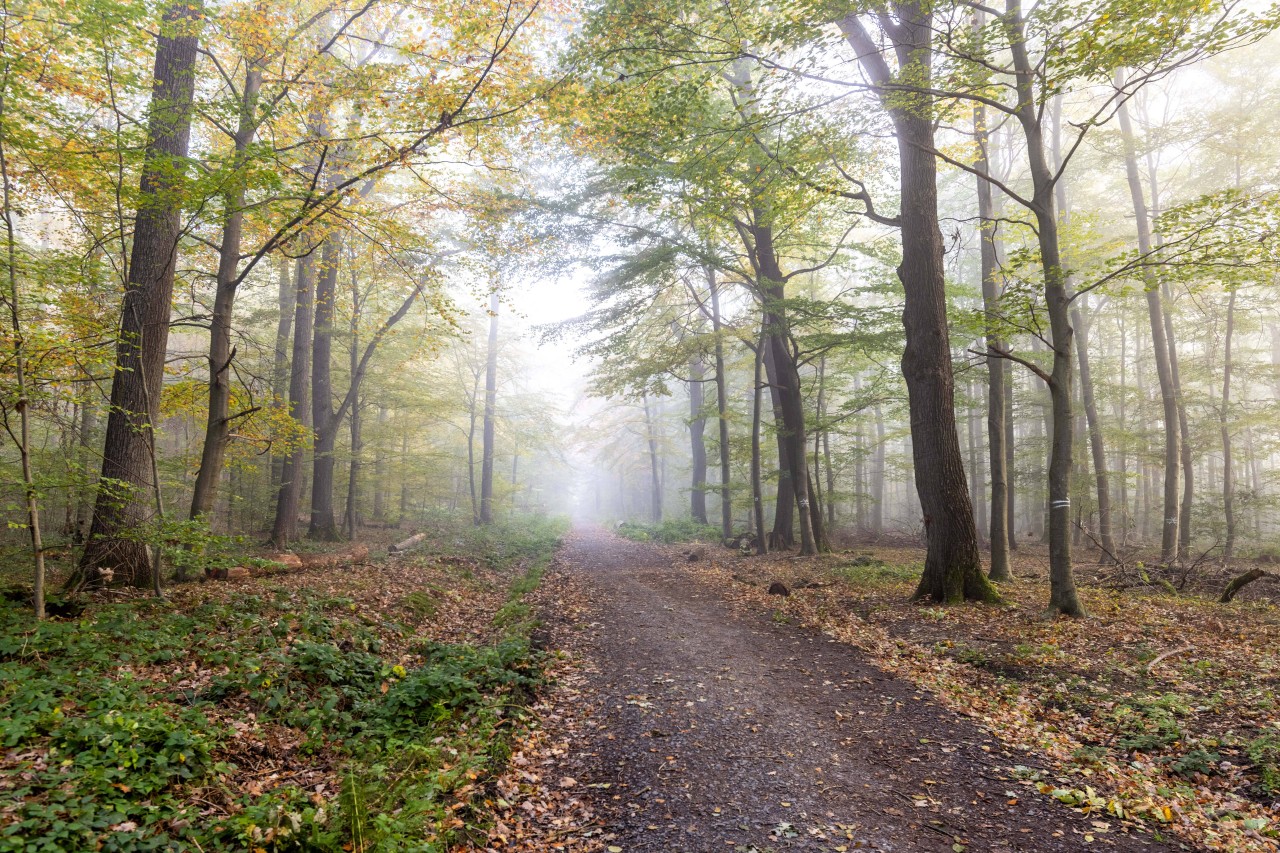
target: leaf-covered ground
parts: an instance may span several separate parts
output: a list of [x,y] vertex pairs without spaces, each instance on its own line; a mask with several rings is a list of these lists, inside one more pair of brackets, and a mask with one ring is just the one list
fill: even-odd
[[470,837],[483,837],[490,818],[483,802],[494,775],[506,768],[510,740],[528,720],[524,709],[541,679],[541,655],[530,646],[533,619],[525,598],[537,585],[561,533],[554,525],[532,522],[517,528],[436,537],[425,552],[341,567],[322,567],[238,582],[211,582],[177,586],[165,602],[133,597],[93,602],[79,617],[34,624],[20,606],[0,607],[0,851],[265,850],[443,850]]
[[[779,617],[815,627],[874,655],[878,665],[931,691],[938,701],[978,721],[1006,743],[1035,751],[1051,760],[1054,772],[1025,774],[1046,795],[1083,811],[1117,814],[1196,845],[1223,850],[1277,850],[1280,803],[1280,610],[1261,598],[1224,605],[1202,597],[1176,594],[1158,584],[1120,591],[1085,582],[1080,592],[1091,616],[1083,620],[1046,620],[1042,613],[1048,596],[1043,555],[1024,553],[1015,560],[1016,581],[1001,588],[1007,606],[926,607],[908,603],[923,555],[917,548],[872,548],[811,560],[780,558],[727,558],[716,552],[711,562],[696,564],[696,572],[741,606],[775,612]],[[793,594],[784,598],[767,594],[773,579],[786,583]]]

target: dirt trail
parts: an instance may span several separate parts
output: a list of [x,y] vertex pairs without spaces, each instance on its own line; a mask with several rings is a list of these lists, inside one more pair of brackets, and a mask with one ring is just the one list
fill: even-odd
[[580,726],[562,770],[586,791],[607,829],[605,844],[633,853],[878,850],[885,851],[1073,851],[1097,848],[1147,851],[1173,849],[1109,821],[1098,822],[1052,802],[1010,778],[1013,765],[1034,765],[1033,757],[1010,752],[970,722],[932,703],[929,696],[877,669],[861,651],[810,630],[734,613],[716,591],[698,583],[658,548],[626,541],[601,530],[580,530],[561,553],[561,560],[592,600],[584,651],[597,671],[590,677],[595,709]]

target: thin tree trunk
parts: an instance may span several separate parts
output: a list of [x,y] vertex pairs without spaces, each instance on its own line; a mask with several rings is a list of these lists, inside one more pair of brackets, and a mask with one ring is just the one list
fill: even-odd
[[[1164,497],[1161,543],[1161,560],[1166,563],[1174,560],[1177,555],[1180,516],[1179,499],[1179,482],[1181,458],[1181,436],[1176,388],[1170,360],[1170,352],[1160,286],[1153,266],[1144,268],[1144,280],[1153,344],[1152,350],[1163,403],[1165,440]],[[1152,236],[1146,201],[1138,169],[1135,138],[1127,106],[1123,103],[1119,106],[1118,117],[1123,139],[1127,177],[1137,224],[1139,252],[1145,256],[1152,252]],[[1116,72],[1117,87],[1124,85],[1124,72]]]
[[871,529],[874,535],[878,537],[884,533],[885,474],[886,462],[886,430],[881,408],[878,404],[874,409],[876,445],[873,454],[871,476],[872,480],[871,487],[872,512]]
[[493,522],[493,481],[495,430],[495,421],[499,308],[499,298],[496,288],[490,296],[488,344],[485,380],[485,398],[483,420],[482,463],[479,522],[486,525]]
[[756,550],[758,555],[766,555],[769,550],[768,537],[765,532],[762,481],[761,442],[760,438],[762,399],[762,371],[768,336],[768,312],[762,311],[761,329],[754,355],[752,422],[751,443],[751,470],[752,508],[756,537]]
[[[315,264],[313,251],[297,261],[294,279],[295,290],[292,352],[290,362],[289,395],[290,414],[300,428],[309,431],[312,424],[312,412],[310,404],[311,372],[311,341],[314,322],[314,308]],[[303,490],[304,467],[306,448],[300,444],[291,449],[283,461],[271,541],[276,548],[284,548],[298,538],[297,521]]]
[[[998,279],[998,256],[993,189],[989,181],[979,176],[977,183],[981,237],[981,267],[983,306],[986,319],[986,335],[988,379],[987,386],[987,425],[990,478],[990,566],[988,576],[992,581],[1007,582],[1012,580],[1009,561],[1012,503],[1008,481],[1009,460],[1006,447],[1012,445],[1006,426],[1005,360],[996,353],[1008,349],[1000,337],[997,322],[1000,311],[1000,283]],[[989,175],[992,143],[984,106],[975,106],[974,116],[979,158],[974,168],[982,175]]]
[[[78,459],[78,468],[83,477],[90,477],[94,466],[96,447],[96,435],[98,428],[98,403],[96,386],[91,385],[87,393],[83,395],[80,405],[80,420],[77,432],[78,443],[76,451]],[[93,483],[86,482],[81,486],[76,505],[76,516],[72,533],[73,541],[82,543],[88,534],[92,520],[92,512],[93,504],[91,499]]]
[[99,487],[91,532],[78,569],[67,584],[75,589],[100,580],[99,569],[112,568],[116,580],[141,588],[153,586],[150,550],[136,533],[153,515],[149,494],[159,485],[151,482],[148,436],[157,428],[178,244],[182,229],[181,192],[190,133],[199,30],[204,18],[199,2],[173,2],[165,8],[157,38],[147,146],[118,337],[100,483],[113,483],[113,488]]
[[1052,369],[1047,378],[1051,395],[1053,422],[1052,446],[1049,469],[1050,537],[1050,612],[1080,617],[1084,612],[1075,588],[1071,558],[1070,503],[1074,422],[1072,392],[1073,368],[1073,331],[1070,320],[1070,297],[1061,258],[1057,215],[1054,196],[1056,175],[1048,163],[1041,116],[1033,88],[1035,72],[1027,51],[1025,27],[1020,0],[1007,0],[1005,24],[1009,31],[1012,58],[1017,77],[1018,100],[1017,117],[1025,138],[1033,190],[1031,207],[1036,219],[1044,285],[1044,300],[1049,315],[1053,358]]
[[409,456],[409,426],[407,418],[405,426],[401,434],[401,462],[400,466],[401,472],[401,486],[399,504],[399,523],[404,525],[410,516],[410,494],[411,490],[408,466]]
[[[296,307],[297,292],[290,280],[288,259],[282,255],[278,257],[278,300],[279,310],[273,359],[272,393],[274,397],[287,403],[290,378],[289,369],[289,350]],[[273,448],[271,458],[271,485],[274,492],[280,486],[285,456]]]
[[311,402],[315,441],[312,466],[311,514],[308,535],[309,539],[332,542],[339,540],[334,508],[336,443],[339,420],[334,409],[332,382],[332,345],[336,304],[337,281],[343,246],[341,234],[333,233],[326,238],[322,250],[321,268],[317,277],[312,353],[312,391]]
[[[208,358],[208,412],[200,466],[193,489],[189,516],[193,521],[206,516],[213,507],[221,475],[231,428],[231,364],[236,353],[231,343],[232,317],[238,283],[245,189],[237,180],[237,185],[224,195],[225,212],[210,329],[211,333]],[[233,169],[238,171],[242,168],[257,128],[257,101],[262,79],[262,70],[253,62],[246,71],[241,98],[239,122],[234,139]]]
[[689,427],[691,447],[691,461],[692,477],[690,503],[692,519],[700,524],[708,524],[706,501],[708,464],[704,437],[706,420],[704,415],[703,384],[705,380],[705,367],[701,354],[697,354],[690,359],[690,381],[688,385],[690,413]]
[[1219,418],[1223,452],[1223,499],[1226,534],[1224,546],[1224,560],[1230,560],[1234,553],[1236,534],[1236,522],[1234,508],[1234,476],[1229,411],[1231,395],[1232,363],[1232,348],[1234,328],[1234,319],[1237,290],[1231,289],[1227,309],[1224,349],[1223,388]]
[[642,399],[645,421],[651,480],[651,519],[656,524],[660,524],[663,520],[663,498],[657,437],[647,395],[643,395]]
[[727,382],[723,345],[718,286],[713,268],[707,267],[706,271],[710,293],[714,339],[715,374],[717,401],[717,418],[719,433],[721,524],[723,538],[727,540],[733,536],[733,519],[731,495],[731,467],[728,421]]
[[386,464],[385,439],[386,427],[389,417],[388,409],[384,406],[378,406],[374,470],[373,519],[380,523],[385,523],[386,503],[386,479],[387,475]]
[[1013,372],[1006,365],[1003,370],[1005,387],[1005,408],[1004,412],[1006,461],[1005,470],[1007,485],[1006,492],[1008,545],[1010,552],[1017,550],[1018,546],[1016,515],[1016,474],[1015,459],[1016,437],[1016,423],[1014,417],[1014,392],[1015,382]]
[[45,565],[38,491],[33,472],[27,370],[27,356],[19,295],[16,235],[13,219],[12,188],[10,179],[7,138],[3,131],[8,119],[4,89],[0,87],[0,181],[3,193],[3,215],[5,227],[5,257],[8,307],[12,339],[14,379],[17,393],[14,408],[19,418],[18,443],[29,539],[31,544],[34,616],[39,620],[45,619]]

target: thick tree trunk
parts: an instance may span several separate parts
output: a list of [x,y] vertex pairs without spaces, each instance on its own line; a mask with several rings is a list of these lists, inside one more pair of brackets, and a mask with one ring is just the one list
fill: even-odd
[[1232,351],[1235,308],[1237,291],[1232,289],[1229,296],[1227,310],[1224,349],[1223,386],[1219,420],[1223,451],[1223,499],[1225,526],[1224,560],[1230,560],[1234,553],[1236,534],[1236,522],[1234,508],[1234,494],[1235,488],[1229,410],[1231,398],[1232,363]]
[[703,392],[703,383],[705,379],[705,367],[702,357],[699,353],[690,360],[690,380],[688,384],[690,413],[689,425],[691,448],[691,491],[690,502],[692,519],[701,524],[708,524],[706,501],[708,464],[705,442],[705,422]]
[[[225,212],[210,329],[211,333],[208,360],[208,413],[200,466],[193,489],[189,518],[195,520],[207,515],[214,505],[230,434],[231,364],[235,354],[231,342],[232,318],[238,282],[245,190],[243,184],[238,183],[224,195]],[[238,170],[242,168],[257,127],[256,109],[263,72],[253,63],[246,72],[241,99],[239,122],[234,139],[233,169]]]
[[[1176,559],[1179,538],[1180,508],[1179,480],[1182,457],[1178,397],[1170,359],[1170,352],[1160,286],[1153,266],[1144,267],[1144,280],[1153,345],[1153,352],[1163,405],[1165,441],[1164,494],[1161,542],[1161,560],[1167,563]],[[1123,139],[1127,178],[1136,219],[1139,251],[1144,257],[1153,251],[1153,242],[1146,200],[1138,169],[1135,138],[1127,106],[1121,103],[1118,116]],[[1124,85],[1123,72],[1117,72],[1117,85]]]
[[718,286],[713,268],[707,267],[706,272],[710,293],[714,340],[715,374],[717,401],[717,418],[719,434],[721,526],[723,539],[730,539],[733,534],[733,519],[731,495],[731,467],[728,421],[727,382],[723,345]]
[[334,409],[332,382],[332,345],[334,330],[336,287],[342,252],[343,242],[341,234],[328,235],[322,247],[321,268],[317,277],[312,355],[312,378],[311,401],[315,441],[312,468],[311,510],[308,539],[332,542],[340,539],[334,512],[336,434],[340,425]]
[[190,134],[198,40],[203,13],[199,3],[177,2],[166,6],[157,39],[147,146],[122,309],[100,481],[91,531],[78,570],[68,582],[72,588],[98,582],[100,569],[114,569],[114,579],[143,589],[153,586],[153,566],[148,547],[134,534],[153,517],[153,484],[149,445],[159,416],[178,245],[182,228],[182,184]]
[[[965,599],[994,601],[999,598],[984,574],[956,424],[952,366],[946,301],[943,241],[939,227],[932,99],[926,96],[909,98],[883,88],[880,97],[894,121],[899,148],[903,259],[897,271],[906,295],[903,316],[906,344],[901,364],[908,391],[915,482],[928,542],[925,566],[914,598],[956,603]],[[892,4],[898,23],[891,33],[901,73],[926,88],[932,78],[932,12],[912,0],[898,0]],[[876,86],[888,86],[895,77],[855,14],[840,21],[840,27]]]
[[495,443],[495,423],[499,306],[499,298],[496,290],[490,295],[488,343],[485,380],[485,398],[483,420],[480,505],[479,512],[479,522],[486,525],[493,522],[493,478]]
[[[310,402],[311,372],[311,341],[314,322],[314,308],[315,264],[313,251],[297,261],[294,279],[295,290],[292,351],[290,360],[289,401],[290,414],[300,428],[309,429],[313,423]],[[301,502],[306,448],[300,445],[292,448],[283,461],[271,541],[276,548],[283,548],[298,539],[297,520]]]

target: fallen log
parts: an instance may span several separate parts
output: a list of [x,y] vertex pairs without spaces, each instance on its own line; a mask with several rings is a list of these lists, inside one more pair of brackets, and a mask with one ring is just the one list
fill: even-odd
[[426,533],[417,533],[398,543],[388,546],[389,553],[401,553],[412,549],[420,545],[426,540]]
[[1220,603],[1230,603],[1234,598],[1244,587],[1257,580],[1264,578],[1276,577],[1267,571],[1259,568],[1254,568],[1231,581],[1226,588],[1219,599]]

